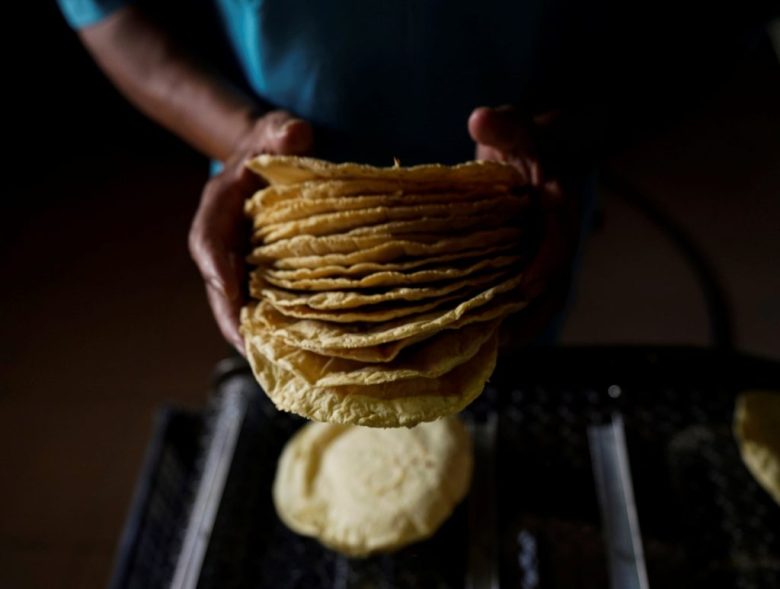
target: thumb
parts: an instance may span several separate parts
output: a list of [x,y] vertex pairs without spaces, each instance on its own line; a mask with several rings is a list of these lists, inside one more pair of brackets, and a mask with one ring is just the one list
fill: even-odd
[[508,156],[517,153],[527,153],[532,146],[532,139],[528,128],[517,111],[512,106],[502,106],[497,108],[479,107],[472,112],[468,121],[468,130],[475,143],[495,148]]
[[277,116],[270,119],[265,129],[264,146],[267,152],[278,155],[301,155],[310,151],[313,145],[313,130],[310,124],[306,121],[286,115],[288,116]]

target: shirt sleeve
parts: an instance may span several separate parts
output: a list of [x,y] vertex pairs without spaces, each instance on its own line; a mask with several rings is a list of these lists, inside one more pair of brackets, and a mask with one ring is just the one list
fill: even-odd
[[75,29],[79,29],[96,23],[108,16],[118,9],[130,3],[133,0],[57,0],[60,8],[66,20],[71,27]]

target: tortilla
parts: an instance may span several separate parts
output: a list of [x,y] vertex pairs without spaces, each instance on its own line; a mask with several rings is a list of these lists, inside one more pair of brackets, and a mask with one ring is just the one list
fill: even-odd
[[497,336],[493,335],[471,359],[438,378],[415,378],[372,385],[347,385],[332,387],[313,386],[265,358],[255,347],[251,338],[246,341],[247,356],[256,378],[268,396],[279,410],[295,413],[311,420],[376,427],[410,427],[424,421],[430,421],[459,412],[481,393],[495,366],[497,351]]
[[325,356],[290,346],[281,340],[274,338],[266,328],[260,327],[247,337],[254,351],[262,355],[265,359],[309,384],[318,386],[371,385],[417,378],[437,378],[474,357],[488,339],[495,335],[500,323],[500,319],[466,326],[459,330],[445,330],[417,344],[407,347],[390,363],[368,363]]
[[510,227],[470,233],[459,237],[448,237],[434,234],[428,235],[420,234],[400,239],[387,235],[356,235],[349,233],[327,236],[298,236],[255,248],[247,261],[252,264],[263,264],[276,261],[281,268],[317,267],[331,265],[351,265],[364,262],[388,262],[407,257],[427,257],[470,250],[480,247],[503,246],[519,242],[523,232],[520,228]]
[[473,295],[473,291],[465,290],[445,297],[439,297],[417,302],[393,302],[361,307],[354,309],[343,309],[326,311],[314,309],[306,305],[284,306],[271,304],[280,313],[290,318],[309,319],[339,323],[380,323],[413,315],[417,315],[456,302],[460,302]]
[[246,215],[253,216],[264,210],[305,202],[313,205],[317,201],[333,199],[355,199],[365,197],[378,196],[384,199],[407,195],[418,197],[449,195],[449,200],[456,199],[467,200],[481,195],[513,193],[521,194],[527,191],[527,187],[513,186],[505,184],[486,182],[463,182],[455,185],[447,181],[412,182],[395,179],[364,179],[330,180],[317,179],[289,185],[270,185],[255,193],[245,204]]
[[447,183],[451,186],[456,186],[462,183],[477,183],[500,184],[515,186],[526,184],[525,178],[517,168],[507,163],[488,161],[472,161],[452,166],[429,164],[410,167],[376,167],[362,164],[348,163],[332,163],[312,158],[289,156],[276,156],[264,154],[246,162],[247,167],[259,175],[272,185],[286,185],[300,183],[317,179],[390,180],[401,182],[426,182]]
[[500,213],[506,217],[511,217],[520,213],[526,205],[525,200],[512,196],[501,196],[465,203],[409,204],[405,206],[382,206],[353,210],[312,214],[304,218],[275,223],[268,223],[259,215],[253,219],[254,235],[265,243],[269,243],[299,235],[329,235],[349,231],[356,228],[380,225],[400,220],[447,219],[485,215]]
[[416,316],[368,326],[360,324],[350,325],[336,325],[314,320],[294,320],[281,316],[268,302],[259,302],[251,316],[257,320],[273,329],[273,335],[289,341],[299,342],[301,348],[313,351],[344,348],[360,348],[404,339],[411,336],[434,333],[459,320],[476,309],[489,303],[501,294],[513,291],[521,284],[524,276],[516,276],[483,291],[453,308],[447,308]]
[[381,207],[391,207],[424,206],[450,204],[471,204],[501,196],[506,197],[512,195],[505,190],[488,188],[473,192],[455,192],[449,191],[425,193],[410,193],[400,190],[390,193],[310,199],[304,198],[293,198],[271,205],[265,206],[249,201],[246,207],[247,216],[258,222],[254,225],[264,224],[281,223],[308,218],[313,215],[338,212],[363,210]]
[[742,393],[737,400],[734,421],[734,430],[744,463],[760,485],[780,504],[780,391],[752,391]]
[[517,265],[523,258],[519,256],[500,256],[487,258],[465,266],[449,266],[429,268],[407,273],[382,271],[356,278],[348,277],[331,277],[296,280],[287,280],[278,278],[274,272],[260,269],[253,271],[266,282],[275,286],[291,290],[305,291],[309,290],[318,291],[329,291],[341,289],[360,289],[405,286],[456,280],[468,277],[484,271],[493,271]]
[[351,557],[362,557],[372,553],[390,551],[431,536],[449,516],[468,491],[473,468],[473,448],[467,431],[456,418],[422,424],[409,430],[368,429],[341,425],[312,423],[305,426],[287,443],[280,457],[273,486],[273,500],[280,519],[295,532],[318,539],[322,543]]
[[395,262],[380,263],[368,262],[359,263],[348,266],[333,265],[310,268],[279,269],[275,263],[263,267],[264,272],[269,272],[281,279],[294,281],[330,277],[363,276],[382,271],[392,271],[405,272],[416,269],[437,267],[450,262],[460,263],[473,258],[486,258],[498,255],[505,255],[515,249],[513,243],[505,246],[499,246],[469,250],[425,258],[403,258]]
[[335,324],[322,321],[286,317],[265,302],[247,305],[242,312],[242,333],[246,336],[262,326],[268,329],[272,335],[293,347],[329,356],[365,362],[388,362],[394,359],[401,350],[444,329],[459,329],[467,325],[506,317],[524,308],[528,303],[518,299],[517,292],[511,292],[497,297],[491,305],[476,309],[470,307],[478,298],[483,305],[489,298],[479,296],[468,300],[451,309],[438,310],[383,323],[369,324]]
[[473,292],[473,288],[496,283],[507,276],[506,271],[471,276],[465,279],[433,285],[424,285],[386,289],[379,292],[369,293],[358,291],[336,291],[305,293],[295,293],[270,286],[258,275],[253,273],[250,283],[250,295],[259,300],[267,300],[276,308],[305,305],[313,309],[328,311],[336,311],[401,301],[411,302],[442,297],[463,291]]
[[[366,236],[382,236],[387,240],[405,237],[416,239],[416,235],[421,235],[426,237],[444,234],[451,234],[458,231],[475,229],[480,230],[503,227],[514,224],[503,215],[499,214],[483,214],[485,215],[465,216],[454,215],[443,217],[430,217],[407,220],[392,221],[376,225],[365,225],[355,227],[344,233],[329,233],[318,237],[340,236],[349,235],[355,238]],[[262,244],[271,245],[280,239],[275,240],[264,238],[259,230],[250,237],[253,244]],[[291,235],[302,237],[306,234],[297,234],[293,232]]]

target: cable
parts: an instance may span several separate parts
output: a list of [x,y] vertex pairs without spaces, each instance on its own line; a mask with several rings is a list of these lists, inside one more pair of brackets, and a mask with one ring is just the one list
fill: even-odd
[[711,262],[696,242],[677,221],[631,183],[613,170],[607,168],[603,170],[600,177],[602,185],[608,190],[624,200],[628,204],[643,214],[661,231],[665,234],[679,251],[694,274],[704,297],[709,319],[711,340],[714,347],[723,351],[734,351],[734,334],[732,308],[729,298]]

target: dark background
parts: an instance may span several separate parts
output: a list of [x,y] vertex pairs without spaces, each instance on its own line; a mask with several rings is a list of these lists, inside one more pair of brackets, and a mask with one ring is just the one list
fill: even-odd
[[[206,402],[210,371],[227,350],[212,322],[198,276],[186,250],[186,233],[206,175],[206,160],[134,112],[99,73],[52,3],[28,3],[5,27],[18,30],[6,80],[8,166],[3,197],[0,307],[3,311],[0,377],[0,463],[4,474],[0,497],[0,587],[96,587],[104,584],[156,408],[163,402],[199,407]],[[632,5],[633,13],[612,17],[625,24],[602,46],[611,66],[590,88],[615,106],[605,171],[626,181],[677,222],[710,262],[729,303],[738,349],[780,359],[780,71],[768,37],[752,34],[764,7],[742,4],[738,13],[704,14],[698,21],[660,4]],[[710,345],[711,327],[702,287],[685,253],[619,190],[600,187],[600,223],[587,243],[577,299],[563,334],[563,343],[654,343]]]
[[[571,0],[569,9],[559,9],[572,14],[566,26],[576,31],[578,20],[599,20],[588,28],[601,32],[599,38],[581,39],[573,35],[569,54],[581,52],[603,63],[584,63],[588,75],[597,74],[597,79],[587,78],[586,93],[608,102],[617,128],[611,128],[610,152],[622,150],[628,141],[640,140],[659,124],[667,125],[694,109],[702,98],[717,90],[746,59],[770,59],[768,41],[760,32],[772,15],[780,11],[772,1],[754,0],[716,8],[703,2],[640,2],[624,8],[599,2],[592,11]],[[25,174],[36,168],[35,154],[57,152],[59,161],[107,159],[126,156],[189,158],[193,153],[131,108],[100,73],[62,18],[55,2],[44,2],[13,9],[18,13],[9,18],[9,28],[19,26],[19,37],[8,35],[15,40],[15,55],[11,52],[8,98],[14,120],[6,122],[21,165],[15,170]],[[237,83],[243,82],[224,42],[212,25],[216,15],[206,0],[168,0],[164,3],[137,2],[154,11],[158,19],[170,22],[181,40],[197,53],[208,47],[210,60],[229,72]],[[580,64],[568,54],[562,61]]]

